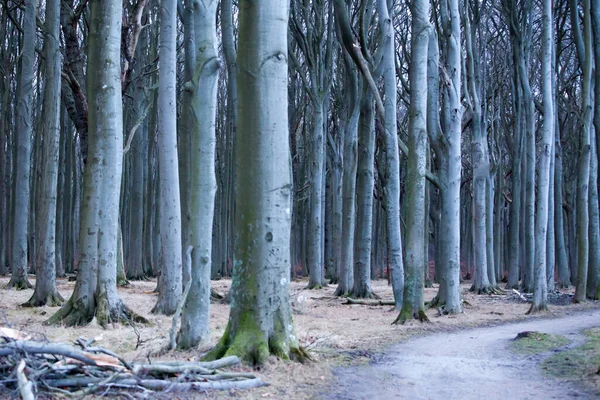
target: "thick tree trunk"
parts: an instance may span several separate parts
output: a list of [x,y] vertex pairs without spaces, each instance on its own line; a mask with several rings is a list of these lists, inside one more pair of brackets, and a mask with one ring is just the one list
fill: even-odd
[[23,34],[21,49],[21,59],[17,81],[16,128],[17,146],[15,176],[15,185],[12,226],[13,230],[11,259],[12,269],[12,275],[7,287],[20,290],[32,287],[27,278],[28,266],[28,230],[30,215],[30,183],[31,167],[30,162],[32,145],[31,141],[33,117],[33,91],[35,54],[37,2],[31,1],[25,3],[25,9],[22,22]]
[[412,0],[411,5],[412,19],[411,34],[410,99],[408,132],[409,136],[408,172],[406,190],[406,206],[409,211],[407,218],[407,230],[405,252],[405,288],[402,309],[396,321],[402,323],[409,319],[416,318],[422,321],[427,319],[424,310],[423,294],[424,290],[424,270],[426,266],[426,256],[423,252],[425,209],[425,184],[427,137],[426,125],[427,107],[427,67],[428,45],[431,26],[429,22],[429,0]]
[[91,0],[90,29],[88,48],[88,79],[87,86],[90,104],[89,123],[90,128],[89,159],[85,169],[84,191],[81,218],[79,268],[75,289],[69,301],[55,314],[51,317],[48,323],[61,323],[67,326],[87,324],[95,317],[101,326],[105,327],[109,324],[137,317],[120,300],[116,288],[119,204],[122,168],[123,144],[123,120],[120,75],[120,56],[122,5],[121,1]]
[[159,51],[160,59],[158,101],[158,144],[160,187],[160,231],[162,250],[162,256],[159,297],[152,312],[170,315],[174,313],[182,294],[182,247],[181,224],[181,208],[179,188],[178,154],[176,137],[177,129],[176,97],[177,5],[177,0],[163,0],[160,5],[160,38]]
[[[597,0],[594,2],[596,6],[591,8],[592,25],[594,41],[594,59],[596,64],[594,79],[595,83],[594,108],[594,116],[593,123],[595,128],[596,150],[596,156],[598,156],[600,147],[600,43],[600,16],[600,11]],[[588,274],[588,278],[587,297],[597,300],[600,299],[600,262],[595,263],[591,262],[592,267]],[[598,198],[593,205],[598,212]]]
[[60,0],[48,0],[46,4],[45,33],[43,52],[45,60],[45,73],[46,79],[44,88],[43,109],[43,130],[44,144],[42,150],[41,199],[38,216],[40,229],[35,233],[39,236],[36,266],[36,283],[33,295],[26,304],[35,307],[44,305],[55,306],[62,304],[64,300],[56,289],[56,242],[57,192],[61,128],[60,113],[61,83],[61,59],[59,46],[60,26]]
[[263,364],[271,354],[286,358],[297,355],[305,357],[294,332],[289,294],[290,260],[290,242],[292,186],[288,131],[287,96],[287,50],[288,3],[280,0],[265,0],[258,2],[244,0],[239,2],[238,93],[239,97],[238,110],[240,132],[245,132],[237,138],[236,164],[238,168],[236,175],[237,190],[236,229],[237,234],[230,319],[222,339],[207,358],[235,355],[251,363]]
[[190,191],[190,240],[193,247],[191,272],[192,286],[183,309],[181,329],[177,339],[179,348],[190,348],[209,338],[209,312],[211,287],[210,283],[211,271],[212,230],[215,205],[215,196],[217,187],[215,173],[216,129],[217,94],[219,72],[222,66],[218,54],[216,19],[218,2],[213,0],[203,1],[194,1],[194,15],[197,52],[196,65],[192,81],[186,82],[185,89],[193,92],[191,125],[192,131],[191,179],[193,184]]
[[590,170],[589,195],[589,258],[587,284],[587,298],[594,299],[597,297],[598,280],[600,269],[600,227],[598,201],[598,155],[596,147],[594,128],[590,129],[590,143],[591,147]]

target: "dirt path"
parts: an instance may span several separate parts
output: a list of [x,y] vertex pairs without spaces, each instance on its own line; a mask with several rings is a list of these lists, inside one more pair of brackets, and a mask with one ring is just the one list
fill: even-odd
[[583,340],[581,330],[600,325],[600,310],[594,310],[556,319],[539,319],[501,326],[481,328],[445,334],[437,334],[413,339],[391,347],[384,357],[368,366],[337,369],[334,373],[336,377],[331,392],[323,397],[329,399],[378,399],[481,399],[485,400],[500,399],[538,399],[593,398],[592,394],[572,385],[542,377],[535,365],[550,354],[545,354],[526,357],[514,355],[507,348],[509,342],[517,333],[528,330],[564,335],[572,341],[569,347],[581,344]]

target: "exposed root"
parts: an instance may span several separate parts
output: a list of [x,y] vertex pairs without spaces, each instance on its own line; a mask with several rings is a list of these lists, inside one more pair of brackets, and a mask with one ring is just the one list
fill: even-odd
[[228,324],[222,338],[216,346],[203,357],[203,361],[210,361],[219,359],[223,357],[236,356],[248,364],[255,366],[263,365],[268,359],[271,354],[281,359],[297,361],[303,363],[312,360],[308,352],[296,343],[288,344],[285,338],[280,335],[274,334],[266,341],[263,335],[259,332],[254,331],[254,328],[250,326],[247,331],[239,332],[232,338],[230,328],[230,324]]
[[497,286],[496,287],[489,285],[484,286],[480,287],[476,287],[474,283],[469,290],[474,293],[477,294],[499,295],[505,294],[505,292]]
[[441,301],[438,293],[428,304],[426,302],[427,307],[430,308],[436,308],[443,307],[445,304],[445,302]]
[[435,287],[433,285],[433,281],[430,279],[426,279],[424,283],[424,287],[427,288],[431,288]]
[[310,283],[309,284],[306,288],[306,289],[311,290],[318,290],[323,289],[323,287],[327,286],[326,284],[320,285],[321,284]]
[[356,299],[380,299],[380,296],[370,290],[362,290],[358,291],[352,290],[349,295],[349,297]]
[[38,299],[35,292],[31,298],[27,302],[22,304],[23,307],[40,307],[45,306],[54,307],[63,305],[65,301],[64,299],[57,290],[55,290],[42,299]]
[[329,284],[337,284],[339,283],[339,279],[335,277],[332,277],[331,279],[330,277]]
[[530,308],[526,313],[526,315],[532,315],[541,313],[549,311],[548,308],[547,304],[535,305],[537,304],[533,303],[532,304]]
[[30,283],[26,277],[18,278],[17,278],[13,275],[8,283],[5,287],[5,289],[10,289],[21,290],[32,289],[33,285]]
[[402,326],[405,322],[411,319],[416,319],[423,323],[429,323],[430,321],[423,309],[416,310],[414,311],[406,309],[408,308],[403,307],[398,316],[392,323],[393,325],[402,324]]
[[342,288],[341,284],[340,286],[339,284],[334,292],[333,296],[340,297],[345,297],[349,296],[349,292],[343,288]]
[[225,296],[224,296],[213,289],[211,288],[210,294],[210,298],[211,302],[218,302],[224,300]]
[[45,322],[44,325],[56,325],[60,324],[66,327],[81,326],[86,325],[91,322],[93,318],[93,314],[88,311],[88,306],[84,303],[88,300],[85,298],[80,298],[74,303],[71,297],[58,311]]
[[130,286],[130,282],[124,277],[119,277],[118,275],[117,280],[117,286],[120,287],[128,287]]

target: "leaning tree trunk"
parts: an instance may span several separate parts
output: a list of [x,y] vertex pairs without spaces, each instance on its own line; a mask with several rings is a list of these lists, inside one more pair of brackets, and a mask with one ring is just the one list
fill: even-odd
[[279,0],[265,0],[258,2],[243,0],[239,2],[238,102],[239,131],[245,133],[237,138],[236,164],[238,168],[236,176],[236,230],[237,234],[230,318],[223,337],[207,358],[235,355],[252,363],[263,364],[271,354],[286,358],[297,355],[305,357],[294,332],[289,294],[291,209],[292,190],[287,107],[287,50],[288,2]]
[[45,60],[45,72],[46,80],[44,88],[43,111],[43,130],[44,144],[41,150],[43,160],[41,190],[38,219],[39,223],[37,260],[36,265],[36,281],[35,290],[32,297],[26,304],[34,307],[46,305],[53,306],[61,305],[64,300],[56,289],[56,232],[58,170],[61,127],[60,114],[61,82],[61,59],[59,46],[60,28],[60,0],[48,0],[46,4],[45,33],[43,52]]
[[548,210],[550,191],[550,170],[554,129],[554,99],[552,85],[553,21],[551,0],[543,0],[542,7],[542,97],[544,114],[543,123],[543,135],[539,157],[538,170],[538,181],[537,204],[535,227],[535,253],[533,302],[528,312],[530,314],[542,311],[547,309],[547,270],[546,249],[547,231],[549,215]]
[[192,92],[192,117],[189,124],[192,129],[191,176],[192,186],[190,192],[190,243],[193,247],[191,271],[191,288],[183,309],[181,329],[177,338],[178,348],[190,348],[209,338],[209,320],[212,235],[213,220],[217,185],[215,174],[216,130],[216,119],[218,80],[221,63],[218,54],[217,30],[216,25],[217,1],[210,0],[206,1],[193,1],[195,42],[198,47],[195,70],[192,81],[186,82],[185,89]]
[[177,137],[176,87],[177,53],[177,0],[163,0],[160,5],[160,38],[159,51],[160,59],[158,101],[158,144],[160,187],[160,231],[162,251],[159,297],[152,312],[170,315],[175,312],[182,294],[182,260],[181,211],[179,183]]
[[32,142],[31,144],[33,109],[33,91],[35,52],[37,5],[37,1],[27,1],[25,5],[22,24],[23,34],[21,49],[21,58],[17,83],[16,128],[17,145],[12,227],[13,228],[11,262],[12,266],[12,275],[7,287],[19,290],[33,287],[27,279],[28,259],[28,229],[30,213],[30,183],[31,167],[30,163]]
[[584,35],[584,57],[580,62],[583,70],[582,85],[582,122],[579,164],[578,169],[577,212],[577,234],[578,256],[578,268],[576,290],[573,302],[585,302],[588,269],[589,251],[589,243],[588,239],[589,227],[589,182],[591,149],[590,134],[593,111],[591,93],[592,75],[592,40],[590,6],[590,0],[584,0]]
[[88,47],[87,92],[89,96],[89,136],[88,161],[85,168],[83,202],[81,211],[79,269],[76,286],[70,299],[58,312],[51,317],[48,323],[60,323],[67,326],[83,325],[95,318],[100,326],[106,327],[109,323],[127,321],[138,317],[123,304],[118,295],[116,286],[119,207],[122,167],[123,145],[123,119],[122,110],[120,52],[121,37],[122,3],[117,0],[91,0],[90,5],[90,29]]
[[412,18],[411,33],[410,97],[408,136],[408,172],[406,190],[406,206],[409,211],[407,217],[407,229],[405,253],[405,288],[402,308],[395,322],[404,323],[407,319],[417,318],[422,321],[427,320],[424,308],[424,272],[426,260],[426,256],[423,252],[425,217],[425,184],[427,136],[426,126],[427,104],[427,62],[430,25],[429,20],[429,0],[412,0],[411,5]]

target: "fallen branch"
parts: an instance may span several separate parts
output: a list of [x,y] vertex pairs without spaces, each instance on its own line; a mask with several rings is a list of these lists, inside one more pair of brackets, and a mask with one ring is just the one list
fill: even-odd
[[17,368],[17,375],[19,391],[23,400],[35,400],[35,397],[33,393],[33,385],[27,378],[24,373],[25,366],[26,366],[25,362],[22,358]]
[[94,340],[77,339],[76,345],[19,340],[13,338],[24,337],[20,331],[12,331],[0,336],[0,371],[15,371],[11,378],[0,382],[0,388],[6,387],[12,390],[17,389],[24,400],[35,400],[34,387],[41,397],[48,396],[64,395],[72,397],[84,397],[89,395],[131,397],[130,392],[140,392],[147,396],[154,391],[222,390],[254,388],[267,385],[252,373],[244,372],[224,372],[223,368],[239,365],[240,361],[238,357],[232,356],[209,362],[188,362],[180,361],[158,362],[145,364],[131,363],[112,351],[93,345]]
[[348,305],[360,305],[381,306],[395,306],[395,301],[393,300],[384,300],[362,299],[357,299],[347,298],[345,302],[341,304]]

